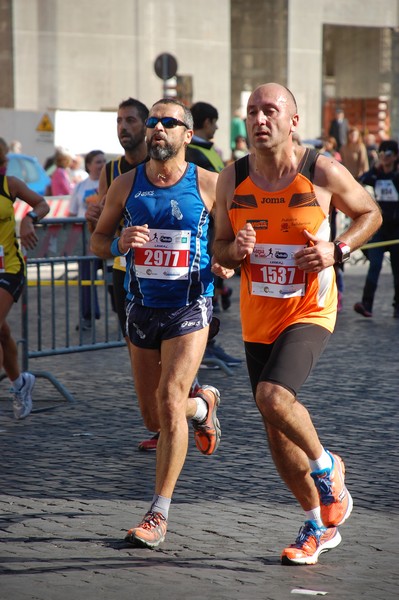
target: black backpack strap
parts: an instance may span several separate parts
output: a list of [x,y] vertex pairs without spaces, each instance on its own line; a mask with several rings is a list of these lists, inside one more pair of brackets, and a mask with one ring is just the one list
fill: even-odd
[[298,172],[302,174],[313,183],[314,177],[315,166],[317,159],[320,154],[317,150],[313,149],[306,148],[304,155],[299,166]]
[[235,161],[235,175],[236,173],[235,188],[236,188],[248,177],[249,173],[249,155],[247,155]]

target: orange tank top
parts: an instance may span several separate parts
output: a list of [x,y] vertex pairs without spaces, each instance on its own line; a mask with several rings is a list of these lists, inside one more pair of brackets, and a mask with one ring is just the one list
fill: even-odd
[[249,175],[249,163],[248,156],[235,162],[236,182],[235,194],[229,212],[229,217],[235,234],[249,221],[256,231],[256,243],[253,253],[242,262],[240,306],[244,342],[271,343],[289,326],[296,323],[311,323],[319,325],[333,332],[336,318],[337,294],[334,269],[330,267],[317,274],[306,274],[295,266],[294,253],[308,243],[303,233],[304,229],[327,242],[330,238],[330,229],[328,217],[318,203],[312,181],[317,154],[307,149],[295,178],[287,188],[274,192],[267,192],[254,184]]

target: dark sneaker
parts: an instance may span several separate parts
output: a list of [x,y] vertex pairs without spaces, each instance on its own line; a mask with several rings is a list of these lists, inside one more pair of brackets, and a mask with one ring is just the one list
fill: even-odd
[[297,537],[295,543],[284,549],[281,556],[281,563],[284,565],[313,565],[317,563],[320,554],[338,546],[342,539],[337,527],[321,527],[320,529],[314,521],[309,520],[305,522],[304,526],[300,529]]
[[220,403],[220,393],[214,386],[205,385],[197,392],[196,396],[201,398],[208,404],[208,411],[206,419],[202,422],[192,420],[194,431],[194,437],[196,445],[200,452],[206,455],[210,455],[215,452],[220,442],[221,434],[220,424],[217,415],[217,409]]
[[355,304],[354,307],[355,312],[356,312],[364,316],[365,317],[372,317],[372,312],[368,310],[367,309],[361,302],[359,302]]
[[343,461],[340,457],[327,451],[332,460],[332,468],[310,473],[315,483],[320,499],[321,519],[326,527],[338,526],[344,523],[351,513],[353,506],[353,500],[346,487],[344,482],[345,468]]
[[32,409],[32,398],[31,394],[35,383],[35,376],[28,372],[22,373],[23,380],[23,384],[20,390],[16,391],[12,388],[10,389],[13,393],[13,407],[14,419],[21,420],[27,417],[30,413]]
[[217,345],[214,340],[210,342],[208,342],[204,356],[204,357],[212,358],[212,357],[217,359],[223,361],[226,365],[231,367],[238,366],[242,363],[242,360],[231,356],[226,353],[222,347]]
[[76,325],[75,330],[78,331],[81,329],[83,331],[90,331],[92,327],[92,324],[90,319],[86,319],[82,318],[78,324]]
[[129,530],[125,538],[126,541],[135,546],[151,548],[156,548],[160,543],[164,541],[167,529],[167,521],[161,513],[155,512],[147,512],[141,523],[136,527]]
[[138,449],[142,451],[155,451],[157,447],[157,445],[160,433],[158,431],[156,434],[149,439],[145,440],[144,440],[138,445]]

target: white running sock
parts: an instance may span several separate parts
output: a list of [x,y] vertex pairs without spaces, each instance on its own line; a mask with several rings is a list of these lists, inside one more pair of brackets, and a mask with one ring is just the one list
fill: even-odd
[[196,401],[197,405],[197,409],[195,415],[191,418],[194,420],[201,422],[205,420],[207,416],[208,412],[208,406],[204,399],[200,397],[195,397],[194,400]]
[[321,517],[320,506],[317,507],[311,510],[305,511],[306,519],[307,520],[311,520],[315,522],[319,528],[324,527],[324,525],[321,519]]
[[331,469],[332,467],[332,461],[330,456],[323,447],[323,451],[320,457],[316,460],[310,460],[309,458],[309,461],[311,472],[320,471],[322,471],[326,469]]
[[160,495],[154,495],[153,501],[151,507],[151,512],[157,512],[162,514],[166,520],[168,519],[168,515],[169,509],[171,503],[171,499],[169,498],[164,497]]
[[14,390],[17,391],[19,391],[22,387],[24,383],[24,379],[22,373],[18,376],[18,378],[11,382]]

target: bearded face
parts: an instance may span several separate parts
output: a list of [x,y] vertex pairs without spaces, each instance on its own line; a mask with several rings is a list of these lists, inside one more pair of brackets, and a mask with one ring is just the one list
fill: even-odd
[[159,134],[151,136],[153,137],[147,139],[147,143],[148,153],[150,157],[155,160],[165,161],[177,155],[179,148],[167,140],[166,136],[161,138]]

